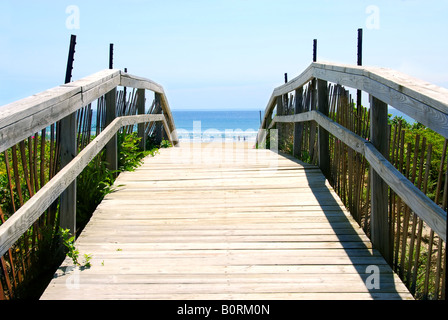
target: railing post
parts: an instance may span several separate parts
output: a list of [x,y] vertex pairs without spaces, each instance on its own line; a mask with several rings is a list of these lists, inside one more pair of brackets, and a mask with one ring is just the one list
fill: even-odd
[[[281,150],[284,136],[283,133],[283,123],[277,122],[276,124],[278,132],[278,146],[279,150]],[[276,115],[278,116],[282,116],[284,112],[283,99],[283,95],[281,95],[277,97],[277,111]]]
[[[301,123],[294,123],[294,134],[293,149],[293,153],[294,157],[301,158],[302,143],[303,131],[303,123],[299,122]],[[298,114],[303,112],[303,87],[299,87],[301,88],[295,90],[295,111],[294,109],[295,114]]]
[[[162,140],[163,132],[162,134],[163,126],[161,122],[156,122],[155,127],[155,143],[159,145],[161,144]],[[157,114],[161,114],[162,113],[161,102],[161,96],[160,94],[156,92],[155,95],[155,105],[157,109],[155,110],[161,110],[157,112]]]
[[113,69],[113,64],[114,48],[114,44],[111,43],[109,49],[109,69]]
[[[313,163],[315,157],[314,150],[315,139],[316,123],[313,121],[311,121],[310,125],[309,146],[309,150],[310,162]],[[310,111],[315,110],[316,110],[317,101],[316,92],[316,78],[313,78],[310,83],[311,89],[310,87],[311,93],[311,102]],[[313,62],[317,62],[317,39],[313,39]]]
[[[76,135],[77,131],[76,118],[76,113],[72,113],[72,114],[64,118],[60,122],[61,131],[60,142],[61,169],[69,163],[77,156],[77,146]],[[76,235],[76,178],[66,189],[61,195],[60,200],[60,227],[64,229],[69,229],[72,235]]]
[[[330,163],[329,140],[329,133],[319,125],[318,132],[318,144],[319,148],[318,155],[318,160],[319,166],[322,172],[327,179],[331,178],[330,177]],[[328,92],[328,88],[327,81],[317,79],[318,93],[318,111],[327,117],[329,115]]]
[[[59,124],[60,132],[59,140],[60,144],[60,160],[61,168],[63,168],[75,158],[77,154],[77,144],[76,137],[77,133],[76,112],[75,112],[60,120]],[[63,192],[60,197],[60,217],[59,226],[63,229],[68,229],[72,235],[76,235],[76,178]],[[76,35],[71,35],[70,45],[65,80],[66,84],[71,82],[76,42]]]
[[[390,229],[388,209],[388,186],[376,172],[372,169],[371,176],[371,236],[373,245],[378,249],[388,263],[392,262],[392,254],[390,236]],[[384,156],[388,159],[388,150],[389,152],[387,123],[388,117],[388,108],[387,104],[372,96],[370,97],[371,133],[371,142],[376,149]]]
[[[358,119],[357,124],[357,128],[355,132],[356,133],[360,135],[361,135],[361,128],[362,108],[362,92],[361,90],[357,90],[357,105],[356,103],[357,109],[357,115]],[[357,58],[357,64],[358,66],[362,66],[362,57],[363,37],[363,29],[359,28],[361,29],[358,29],[358,37]]]
[[[110,170],[115,171],[118,169],[118,164],[117,133],[113,137],[105,147],[106,151],[106,161]],[[116,117],[116,95],[117,89],[115,88],[109,92],[105,95],[106,105],[106,126],[113,122]]]
[[[138,89],[137,92],[137,104],[138,114],[140,115],[144,115],[145,113],[145,89]],[[141,138],[140,143],[140,147],[142,150],[146,150],[145,124],[146,123],[142,123],[138,124],[138,137]]]
[[[316,134],[315,133],[317,124],[313,121],[311,121],[310,124],[309,145],[309,149],[310,163],[314,163],[315,156],[314,152],[315,152],[314,146],[315,144]],[[317,108],[317,101],[316,82],[316,78],[313,78],[310,85],[311,86],[310,91],[311,89],[310,95],[311,93],[311,102],[310,111],[318,109]]]
[[261,146],[265,149],[267,149],[269,141],[268,138],[269,131],[269,127],[272,121],[272,110],[270,113],[265,116],[265,127],[263,128],[265,131],[265,141],[263,146]]

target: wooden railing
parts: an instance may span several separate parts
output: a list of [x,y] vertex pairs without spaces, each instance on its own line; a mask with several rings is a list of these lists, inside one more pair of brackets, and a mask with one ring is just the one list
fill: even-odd
[[[0,258],[4,255],[11,247],[35,222],[42,214],[61,195],[60,210],[60,221],[61,227],[70,229],[73,235],[76,230],[76,189],[73,184],[77,177],[89,163],[97,155],[105,148],[109,165],[112,170],[117,170],[117,150],[116,133],[122,126],[130,126],[152,122],[162,122],[166,136],[173,145],[177,145],[177,140],[175,126],[168,102],[163,89],[160,85],[150,80],[130,75],[119,70],[105,70],[86,78],[51,89],[0,108],[0,153],[12,147],[34,134],[59,121],[61,122],[61,170],[0,226]],[[78,154],[76,149],[76,123],[75,112],[79,109],[104,96],[106,103],[106,128]],[[132,116],[116,117],[116,91],[118,86],[135,88],[139,90],[139,97],[137,103],[142,114]],[[145,114],[145,90],[153,91],[156,99],[161,107],[163,114]],[[139,128],[139,135],[143,135],[144,130]]]
[[[372,242],[391,265],[393,260],[393,238],[391,227],[391,218],[389,214],[389,188],[399,196],[405,204],[437,234],[446,243],[447,212],[427,196],[388,161],[389,149],[388,122],[388,104],[448,139],[448,90],[424,82],[392,70],[365,67],[341,65],[330,63],[312,63],[302,74],[274,90],[267,106],[257,140],[259,146],[265,145],[268,131],[276,125],[278,132],[278,140],[285,139],[285,135],[292,135],[294,156],[298,154],[302,147],[303,123],[310,123],[310,132],[317,132],[317,148],[317,163],[327,178],[331,176],[330,171],[335,168],[329,165],[335,159],[330,159],[329,134],[336,141],[344,144],[366,160],[371,167],[370,178],[370,233]],[[329,118],[329,83],[361,90],[369,94],[370,102],[370,139],[363,138],[340,124]],[[293,132],[285,133],[283,126],[287,124],[294,124]],[[287,104],[292,104],[293,114],[283,115]],[[306,85],[309,107],[305,108],[304,89]],[[442,279],[446,270],[441,269],[447,267],[439,267]],[[446,256],[446,246],[444,252],[440,257]],[[357,106],[360,112],[361,106]],[[441,244],[439,251],[443,248]]]

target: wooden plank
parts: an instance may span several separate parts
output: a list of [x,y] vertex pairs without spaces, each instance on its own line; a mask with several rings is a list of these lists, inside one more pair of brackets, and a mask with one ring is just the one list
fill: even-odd
[[[128,299],[143,300],[219,300],[258,300],[262,300],[266,301],[271,300],[345,300],[349,299],[362,300],[399,300],[408,299],[412,300],[412,295],[404,293],[397,294],[393,293],[378,293],[374,294],[370,293],[288,293],[259,293],[229,294],[218,294],[214,293],[200,294],[195,294],[191,293],[181,294],[172,293],[168,294],[156,294],[149,292],[144,293],[127,295]],[[81,299],[90,300],[94,298],[87,293],[80,298],[76,298],[77,294],[73,294],[67,296],[67,300],[72,299]],[[108,299],[120,299],[120,295],[116,294],[112,291],[104,292]],[[48,298],[51,300],[58,297],[57,291],[56,293]]]
[[[166,299],[208,297],[236,297],[243,299],[267,297],[287,299],[302,298],[331,298],[336,291],[342,299],[413,299],[407,290],[346,210],[340,206],[340,201],[322,177],[317,175],[315,166],[301,166],[299,162],[274,154],[289,171],[273,170],[268,163],[254,165],[240,154],[250,152],[268,155],[265,150],[245,149],[214,144],[212,148],[223,148],[239,152],[241,172],[232,172],[233,164],[218,159],[202,164],[195,163],[194,153],[189,153],[189,164],[178,166],[178,157],[184,147],[161,150],[160,156],[145,159],[145,164],[134,172],[120,175],[114,185],[121,185],[115,193],[107,195],[76,242],[80,255],[92,254],[91,268],[73,269],[70,259],[65,260],[41,299]],[[274,182],[288,184],[295,174],[302,176],[296,188],[285,193],[285,189],[269,186]],[[370,265],[377,266],[381,281],[379,289],[372,289],[367,284],[372,274],[369,270]],[[316,189],[306,189],[307,169],[311,178],[321,181]],[[267,169],[269,175],[264,178],[250,178]],[[170,177],[156,176],[156,169],[160,164],[164,169],[158,173]],[[303,205],[307,198],[313,198],[314,205]],[[212,146],[195,146],[197,152]],[[175,167],[172,173],[168,171],[171,164]],[[327,204],[331,198],[335,205]]]
[[[262,273],[254,274],[234,273],[230,274],[222,273],[215,273],[212,278],[206,273],[179,274],[175,273],[163,273],[165,274],[151,273],[143,274],[137,278],[134,274],[110,274],[106,273],[96,274],[86,272],[82,274],[82,282],[88,284],[137,284],[142,283],[165,284],[186,283],[196,284],[233,283],[239,282],[248,284],[251,283],[287,283],[291,281],[310,284],[317,282],[325,284],[335,281],[335,274],[319,274],[319,276],[314,278],[310,278],[309,274],[299,273],[286,274],[282,273]],[[359,276],[365,281],[370,276],[367,274],[358,275],[353,272],[348,274],[340,274],[337,280],[339,282],[345,281],[352,286],[359,282]],[[394,277],[389,277],[384,283],[399,285],[401,282]]]

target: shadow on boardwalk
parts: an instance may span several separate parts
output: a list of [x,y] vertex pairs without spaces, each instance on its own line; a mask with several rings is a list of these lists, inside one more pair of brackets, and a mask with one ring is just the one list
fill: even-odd
[[[409,299],[411,294],[406,294],[407,289],[398,277],[393,271],[379,252],[373,246],[370,241],[366,241],[366,237],[363,231],[334,193],[326,180],[316,180],[309,176],[310,171],[305,171],[309,177],[309,181],[314,181],[310,188],[321,207],[339,242],[352,262],[354,269],[358,272],[359,276],[365,284],[366,288],[373,299],[386,299],[399,300],[403,298]],[[336,219],[334,215],[334,206],[340,207],[343,214],[339,214]],[[295,162],[302,163],[302,162],[286,154],[281,155]]]
[[[267,150],[254,150],[245,144],[226,145],[224,149],[218,144],[165,149],[156,158],[148,158],[143,165],[134,172],[121,174],[117,181],[117,192],[108,195],[98,207],[76,244],[81,254],[92,254],[91,268],[77,271],[70,268],[70,261],[65,260],[41,299],[152,299],[261,300],[378,299],[397,299],[411,297],[402,284],[396,280],[383,258],[370,248],[370,242],[359,227],[341,207],[341,203],[333,191],[327,187],[323,175],[316,166],[307,165]],[[372,288],[365,287],[370,280]]]

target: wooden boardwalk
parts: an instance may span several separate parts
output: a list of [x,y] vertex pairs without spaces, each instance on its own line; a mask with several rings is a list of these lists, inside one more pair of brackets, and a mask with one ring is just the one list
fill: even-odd
[[275,299],[411,299],[411,295],[351,217],[318,168],[266,150],[255,150],[243,143],[231,144],[197,144],[162,150],[160,155],[146,159],[145,164],[134,172],[121,174],[116,182],[117,191],[107,196],[98,208],[76,244],[81,254],[92,254],[92,267],[83,269],[74,269],[69,259],[65,260],[41,298],[50,299]]

